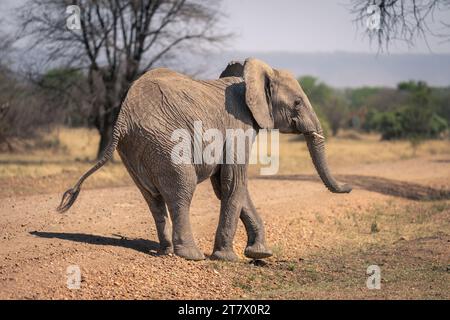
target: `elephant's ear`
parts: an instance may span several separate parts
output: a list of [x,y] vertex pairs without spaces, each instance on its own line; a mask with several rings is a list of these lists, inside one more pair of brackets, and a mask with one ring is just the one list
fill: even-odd
[[231,61],[227,66],[225,70],[221,73],[219,78],[230,77],[243,77],[244,70],[244,66],[241,62],[237,61]]
[[271,98],[271,82],[274,76],[274,72],[272,68],[265,63],[259,60],[252,58],[246,60],[244,67],[244,79],[246,86],[246,102],[253,116],[260,127],[266,129],[272,129],[274,126]]

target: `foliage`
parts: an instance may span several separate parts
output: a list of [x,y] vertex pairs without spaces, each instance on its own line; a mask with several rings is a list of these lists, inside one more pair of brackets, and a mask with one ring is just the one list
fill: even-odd
[[352,89],[347,89],[346,92],[347,99],[349,100],[349,106],[351,110],[357,110],[361,108],[362,106],[366,104],[369,99],[375,96],[379,93],[381,89],[380,88],[372,87],[368,87],[366,86],[364,87]]
[[398,84],[398,91],[408,92],[409,97],[406,105],[397,107],[394,111],[381,112],[371,109],[367,114],[364,128],[368,131],[378,131],[382,133],[382,138],[387,140],[403,138],[410,139],[413,145],[418,145],[417,140],[425,138],[436,138],[447,129],[448,125],[446,119],[437,114],[435,110],[437,109],[432,96],[432,89],[426,83],[419,81],[420,82],[409,81]]
[[317,115],[321,124],[322,129],[323,131],[323,135],[327,138],[329,137],[331,132],[331,128],[329,123],[327,119],[320,113],[316,112]]
[[35,86],[20,79],[10,70],[4,66],[0,66],[0,149],[5,149],[8,151],[14,151],[17,146],[18,139],[22,140],[32,137],[39,137],[39,131],[43,132],[43,129],[49,129],[51,124],[55,122],[55,115],[54,111],[46,102],[44,95]]
[[71,68],[55,68],[48,71],[36,80],[37,84],[41,89],[47,98],[47,103],[51,105],[53,110],[58,114],[60,123],[71,127],[90,126],[93,124],[90,118],[89,119],[91,102],[89,99],[88,89],[86,84],[87,80],[85,76],[79,69]]
[[364,87],[340,91],[332,88],[312,76],[304,76],[299,79],[303,89],[308,96],[322,122],[329,125],[332,134],[336,135],[341,128],[361,129],[367,132],[380,132],[384,140],[400,139],[408,139],[414,147],[419,145],[421,140],[428,138],[437,138],[447,130],[450,119],[450,88],[432,88],[422,81],[411,81],[399,83],[397,88]]
[[337,91],[322,82],[318,82],[318,79],[312,76],[304,76],[298,80],[313,106],[320,119],[322,124],[324,124],[330,129],[333,136],[335,136],[348,118],[348,106],[343,96]]

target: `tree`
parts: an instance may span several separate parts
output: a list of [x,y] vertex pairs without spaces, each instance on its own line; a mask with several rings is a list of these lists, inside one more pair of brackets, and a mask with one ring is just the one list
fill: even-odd
[[433,88],[433,93],[432,91],[434,106],[435,104],[434,110],[435,108],[436,113],[446,119],[447,123],[449,123],[450,125],[450,89],[449,87],[445,87],[443,88]]
[[333,89],[325,84],[326,83],[321,82],[315,77],[307,75],[308,76],[302,76],[299,80],[304,91],[307,95],[310,100],[315,104],[322,105],[326,103],[330,99],[333,94]]
[[318,81],[318,79],[312,76],[302,76],[299,80],[304,91],[310,100],[318,114],[319,118],[325,118],[330,127],[333,136],[336,136],[339,130],[342,126],[348,115],[348,107],[346,101],[340,96],[338,92],[324,83]]
[[[7,150],[11,152],[14,148],[11,139],[18,137],[22,137],[28,135],[30,126],[30,121],[29,113],[23,113],[24,110],[18,106],[18,98],[20,84],[18,82],[12,70],[8,67],[9,63],[9,56],[13,50],[12,45],[13,43],[12,38],[4,34],[0,34],[0,149],[6,146]],[[17,124],[15,122],[19,120]]]
[[[388,49],[390,42],[395,41],[403,41],[410,45],[414,43],[415,39],[421,37],[426,40],[428,35],[438,36],[449,39],[450,33],[450,21],[435,21],[435,12],[440,11],[445,12],[450,10],[450,0],[351,0],[352,7],[351,12],[355,17],[355,22],[364,29],[370,40],[376,40],[380,50]],[[368,27],[369,21],[373,22],[372,27]],[[434,24],[440,23],[439,28]],[[446,30],[444,32],[438,31],[442,29]]]
[[366,122],[364,127],[368,130],[376,130],[382,132],[382,139],[388,140],[404,138],[410,141],[414,151],[425,138],[436,138],[447,129],[447,121],[435,112],[433,107],[432,90],[425,82],[419,81],[418,82],[411,81],[407,82],[398,83],[397,90],[401,95],[407,93],[407,98],[404,102],[404,105],[399,105],[393,110],[382,112],[376,111],[373,109],[366,115]]
[[328,101],[323,105],[322,110],[326,115],[331,128],[332,133],[333,137],[337,135],[339,130],[341,129],[348,117],[349,112],[347,103],[342,97],[335,95]]
[[353,110],[357,110],[361,108],[366,107],[368,99],[378,94],[381,89],[376,87],[370,87],[364,86],[364,87],[348,89],[347,88],[345,93],[350,104],[350,108]]
[[89,121],[90,109],[89,102],[85,97],[85,93],[88,91],[86,78],[79,69],[67,68],[57,68],[49,70],[39,77],[35,83],[41,90],[48,104],[54,112],[54,117],[57,118],[58,122],[69,126],[89,126]]
[[29,38],[31,50],[37,47],[45,48],[50,63],[63,63],[66,68],[77,68],[86,72],[88,87],[88,97],[92,106],[91,118],[101,137],[97,156],[100,157],[112,138],[112,129],[122,101],[131,83],[146,70],[173,57],[174,51],[188,44],[197,47],[210,43],[217,43],[225,39],[227,35],[219,35],[213,31],[220,20],[220,13],[212,7],[219,4],[217,0],[207,4],[199,0],[80,0],[69,3],[79,6],[81,30],[69,30],[65,28],[67,15],[62,14],[66,11],[67,1],[57,0],[35,0],[27,2],[19,12],[23,37]]
[[442,132],[447,129],[447,121],[433,111],[432,90],[425,82],[421,81],[416,82],[412,81],[400,83],[397,89],[406,91],[411,94],[410,99],[409,106],[405,108],[404,115],[403,127],[409,138],[416,140],[423,137],[437,137]]
[[39,136],[38,129],[44,129],[50,127],[48,126],[54,119],[55,115],[46,102],[48,101],[36,87],[20,78],[20,77],[4,65],[0,65],[0,150],[6,149],[9,152],[15,151],[19,145],[23,145],[23,139]]

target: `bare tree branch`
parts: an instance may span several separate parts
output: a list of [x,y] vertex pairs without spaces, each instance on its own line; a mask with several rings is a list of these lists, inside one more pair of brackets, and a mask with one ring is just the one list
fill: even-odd
[[[450,17],[450,0],[351,0],[352,7],[351,12],[355,17],[354,22],[360,27],[364,29],[364,33],[369,37],[370,41],[376,41],[380,51],[388,50],[391,42],[398,41],[405,42],[408,46],[412,46],[415,42],[417,38],[421,38],[428,44],[428,35],[434,36],[449,37],[450,33],[450,28],[443,34],[438,34],[430,28],[435,22],[435,13],[441,11],[449,11],[447,17]],[[374,18],[379,13],[379,27],[372,30],[366,26],[368,19]],[[377,12],[370,10],[374,6],[377,8]],[[448,22],[442,22],[442,25],[448,26]]]

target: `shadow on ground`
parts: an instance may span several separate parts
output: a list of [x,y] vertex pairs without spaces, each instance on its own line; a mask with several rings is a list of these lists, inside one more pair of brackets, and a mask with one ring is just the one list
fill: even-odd
[[[358,175],[337,175],[336,177],[339,181],[350,184],[354,187],[363,189],[374,192],[415,200],[427,201],[434,200],[445,200],[450,199],[450,190],[433,188],[414,183],[394,180],[379,177]],[[273,176],[263,176],[255,177],[255,179],[272,180],[312,181],[321,182],[317,175],[275,175]]]
[[433,162],[438,163],[450,163],[450,159],[436,159],[438,160],[433,160]]
[[[81,164],[79,163],[90,164],[95,164],[97,160],[93,159],[87,159],[61,159],[57,160],[39,159],[35,160],[31,159],[24,160],[16,159],[0,159],[0,164],[5,165],[47,165],[51,164],[58,165]],[[108,162],[115,164],[119,164],[122,162],[116,159],[112,159]]]
[[135,250],[141,252],[149,254],[151,250],[152,251],[157,251],[159,248],[159,243],[151,240],[144,239],[138,238],[134,239],[130,239],[117,235],[117,238],[87,234],[79,233],[68,233],[46,232],[33,231],[29,234],[36,236],[44,238],[55,238],[77,242],[98,245],[113,246],[122,247]]

